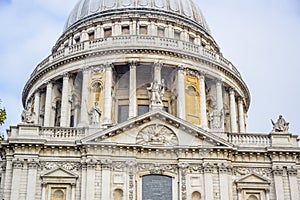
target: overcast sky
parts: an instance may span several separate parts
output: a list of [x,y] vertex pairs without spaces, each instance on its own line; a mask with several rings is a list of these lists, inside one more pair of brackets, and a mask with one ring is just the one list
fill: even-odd
[[[286,120],[290,122],[290,132],[300,134],[300,63],[300,0],[253,0],[249,1],[239,0],[195,0],[201,8],[212,31],[213,36],[221,48],[223,55],[233,63],[241,73],[244,80],[248,86],[252,97],[250,108],[248,112],[248,132],[269,133],[272,128],[270,119],[276,120],[279,114],[283,115]],[[0,127],[0,132],[4,132],[10,125],[15,125],[19,123],[22,110],[21,98],[23,87],[37,64],[49,55],[52,47],[60,35],[68,15],[75,4],[76,0],[0,0],[0,94],[2,105],[7,109],[8,117],[4,126]]]

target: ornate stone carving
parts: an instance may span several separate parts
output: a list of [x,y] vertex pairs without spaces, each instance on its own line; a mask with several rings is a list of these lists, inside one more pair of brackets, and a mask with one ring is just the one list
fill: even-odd
[[233,174],[236,175],[243,176],[249,174],[254,173],[261,176],[265,177],[269,177],[271,175],[272,171],[271,169],[267,168],[250,168],[240,167],[236,167],[238,168],[233,168]]
[[141,171],[148,171],[152,174],[161,174],[165,172],[167,172],[176,173],[177,169],[177,166],[173,164],[161,164],[157,163],[153,164],[147,163],[143,163],[138,165],[138,170]]
[[22,160],[17,159],[13,161],[13,168],[17,169],[21,169],[23,167],[24,161]]
[[155,125],[151,125],[144,128],[140,131],[136,139],[137,143],[137,144],[148,145],[170,146],[173,146],[178,144],[178,140],[175,133],[171,130],[165,126],[157,124]]
[[204,173],[213,173],[214,168],[214,164],[210,162],[205,162],[204,164],[203,162]]
[[160,84],[158,81],[159,80],[155,80],[151,83],[150,87],[147,88],[149,94],[150,100],[150,107],[153,106],[162,106],[162,97],[164,96],[165,90],[165,83],[164,79],[162,79]]
[[92,69],[92,73],[94,74],[98,74],[103,72],[105,67],[103,66],[105,65],[97,65],[99,66],[94,66],[90,69]]
[[60,167],[69,171],[76,170],[76,171],[80,168],[81,168],[82,165],[80,163],[66,162],[40,162],[40,166],[44,169],[46,170],[50,170],[54,169],[58,167]]
[[223,113],[224,113],[223,109],[219,110],[218,109],[216,103],[217,102],[213,102],[213,109],[211,113],[210,113],[208,118],[210,122],[210,128],[214,129],[218,129],[221,128],[221,124],[223,123],[222,121],[223,117]]
[[102,112],[99,107],[97,102],[95,102],[93,107],[92,107],[88,113],[89,114],[90,122],[91,125],[96,125],[100,124],[100,119]]
[[103,169],[110,169],[111,168],[113,163],[112,160],[108,159],[104,159],[100,160],[100,162],[101,164]]
[[271,119],[272,125],[273,123],[273,128],[272,132],[288,132],[289,127],[289,123],[285,121],[285,119],[281,116],[283,115],[279,115],[279,117],[276,123]]
[[27,106],[23,111],[21,115],[21,119],[23,123],[32,124],[34,123],[35,119],[35,113],[30,111],[30,110]]

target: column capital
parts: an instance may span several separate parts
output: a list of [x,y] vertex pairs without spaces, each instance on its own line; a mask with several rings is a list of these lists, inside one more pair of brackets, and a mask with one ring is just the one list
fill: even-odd
[[114,66],[113,63],[106,63],[105,65],[105,69],[108,70],[112,71],[110,70],[112,70]]
[[199,73],[197,73],[197,77],[200,77],[198,78],[204,79],[207,75],[208,74],[204,71],[200,70],[196,71]]
[[33,160],[29,162],[28,163],[28,168],[31,169],[37,169],[37,168],[39,164],[37,161]]
[[215,84],[219,84],[222,85],[223,83],[223,79],[221,78],[215,78],[214,80]]
[[48,80],[50,81],[46,81],[45,83],[47,87],[52,87],[54,82],[53,80]]
[[235,89],[233,88],[229,88],[229,94],[231,95],[235,95]]
[[91,67],[89,66],[85,66],[81,68],[81,71],[84,73],[86,73],[90,71]]
[[182,72],[187,68],[182,65],[178,65],[178,67],[177,65],[178,71],[182,71]]
[[13,162],[13,168],[17,169],[21,169],[23,167],[24,161],[18,159],[14,161]]
[[155,61],[154,64],[155,67],[158,68],[162,68],[163,64],[162,61]]
[[243,103],[244,99],[244,97],[240,96],[238,98],[238,102],[239,104]]
[[130,69],[135,69],[137,64],[137,60],[131,60],[129,61]]

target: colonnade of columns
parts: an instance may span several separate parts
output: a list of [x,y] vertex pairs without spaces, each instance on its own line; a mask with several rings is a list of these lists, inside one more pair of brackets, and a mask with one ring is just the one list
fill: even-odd
[[[245,115],[243,98],[237,96],[237,93],[232,87],[229,91],[229,102],[230,124],[230,132],[238,132],[245,133]],[[112,106],[113,68],[113,64],[106,64],[105,69],[104,96],[103,121],[104,123],[108,124],[112,123]],[[89,73],[89,68],[82,68],[82,86],[80,108],[79,114],[80,113],[78,126],[86,126],[89,124],[88,117],[88,101]],[[61,100],[60,126],[65,127],[69,127],[70,117],[70,107],[69,103],[70,89],[70,75],[67,73],[63,75],[62,93]],[[137,65],[136,61],[131,61],[129,64],[129,111],[129,118],[137,117],[137,96],[136,92],[137,88],[136,83],[137,85]],[[186,119],[186,115],[185,104],[187,103],[185,97],[185,69],[181,66],[177,66],[177,81],[176,85],[177,97],[177,118]],[[207,129],[208,127],[208,121],[206,89],[206,75],[200,71],[197,76],[199,80],[200,112],[200,124],[202,128]],[[224,132],[224,87],[221,80],[215,80],[215,86],[216,110],[221,113],[221,117],[219,130]],[[46,89],[45,103],[44,126],[51,126],[51,115],[53,95],[53,82],[49,81],[47,84]],[[34,111],[36,114],[35,122],[37,123],[39,119],[41,95],[39,90],[36,91],[34,101]],[[154,63],[154,79],[160,83],[161,79],[161,75],[162,63]]]

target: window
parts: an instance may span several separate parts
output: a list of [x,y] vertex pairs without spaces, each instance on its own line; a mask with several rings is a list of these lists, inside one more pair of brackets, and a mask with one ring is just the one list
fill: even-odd
[[158,30],[158,36],[161,37],[165,37],[165,29],[161,27],[159,27]]
[[79,43],[80,41],[80,37],[76,37],[75,39],[74,37],[75,44]]
[[142,177],[142,199],[155,199],[172,200],[172,177],[160,175],[147,175]]
[[195,37],[194,37],[190,35],[189,37],[189,41],[190,43],[194,43]]
[[174,38],[179,40],[180,38],[180,31],[174,31]]
[[138,105],[138,116],[142,115],[148,112],[149,112],[149,106],[147,105]]
[[66,198],[65,190],[67,189],[63,188],[52,188],[51,193],[51,200],[65,200]]
[[119,105],[118,108],[118,123],[121,123],[127,120],[129,116],[129,106],[127,105]]
[[95,33],[93,32],[89,32],[91,33],[88,33],[89,40],[94,40],[95,38]]
[[104,37],[108,37],[112,36],[112,28],[110,27],[108,28],[104,28]]
[[130,30],[129,25],[126,25],[122,26],[122,33],[123,35],[127,35],[130,34]]
[[94,102],[99,102],[100,100],[102,86],[100,82],[95,82],[92,86],[93,91],[94,95]]
[[192,193],[192,200],[201,200],[201,194],[198,192],[196,191]]
[[140,25],[139,30],[139,34],[144,35],[148,34],[148,32],[147,25]]
[[122,200],[123,198],[123,191],[120,189],[115,189],[113,193],[113,199],[116,200]]

